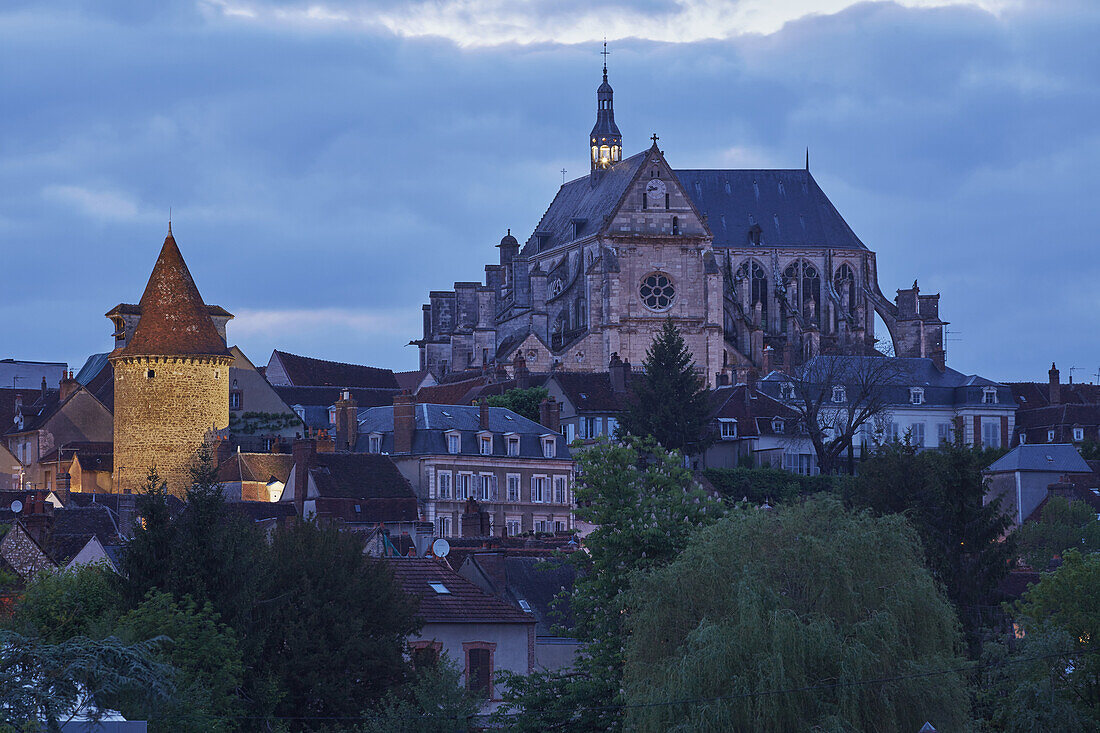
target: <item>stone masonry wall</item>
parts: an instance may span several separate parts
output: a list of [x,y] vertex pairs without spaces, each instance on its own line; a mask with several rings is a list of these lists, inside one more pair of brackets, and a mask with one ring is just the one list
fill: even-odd
[[114,461],[116,489],[119,493],[135,493],[143,485],[150,467],[155,465],[161,479],[167,481],[170,493],[181,497],[190,482],[188,468],[210,429],[224,429],[229,423],[229,367],[233,357],[169,357],[124,357],[115,360]]

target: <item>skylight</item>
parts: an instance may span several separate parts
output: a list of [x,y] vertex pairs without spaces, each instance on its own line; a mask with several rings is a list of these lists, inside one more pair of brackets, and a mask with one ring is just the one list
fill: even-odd
[[439,582],[428,582],[429,586],[438,594],[450,594],[449,590],[443,583]]
[[451,417],[451,415],[449,412],[445,411],[441,411],[441,414],[446,417]]
[[523,611],[529,613],[533,613],[529,603],[525,600],[521,599],[518,602],[520,606]]

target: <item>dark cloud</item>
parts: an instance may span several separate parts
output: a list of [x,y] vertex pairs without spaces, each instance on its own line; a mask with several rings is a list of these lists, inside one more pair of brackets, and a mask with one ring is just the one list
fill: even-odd
[[[77,360],[109,345],[106,309],[140,297],[172,206],[177,237],[206,299],[249,314],[238,341],[259,362],[275,347],[411,369],[420,305],[429,290],[480,277],[506,227],[526,237],[556,191],[564,166],[571,178],[584,172],[600,59],[596,47],[541,44],[460,49],[448,41],[361,34],[344,27],[304,30],[226,18],[193,3],[72,3],[46,12],[29,3],[0,16],[0,99],[0,252],[5,296],[0,303],[0,337],[11,357]],[[612,45],[611,76],[627,148],[641,149],[654,130],[675,167],[800,166],[808,144],[813,172],[864,242],[879,253],[880,282],[886,293],[919,277],[923,289],[943,292],[942,311],[963,340],[949,343],[952,366],[1001,378],[1041,377],[1049,361],[1081,366],[1100,359],[1084,335],[1100,328],[1100,312],[1091,293],[1100,260],[1091,254],[1091,201],[1100,160],[1097,15],[1086,6],[992,14],[969,8],[907,9],[888,4],[864,4],[835,15],[804,18],[771,35],[682,44],[619,40]]]

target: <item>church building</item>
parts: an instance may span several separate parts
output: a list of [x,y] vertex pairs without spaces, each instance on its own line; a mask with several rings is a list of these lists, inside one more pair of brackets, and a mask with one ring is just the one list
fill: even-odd
[[448,373],[509,363],[521,355],[531,371],[606,371],[613,354],[635,364],[641,363],[657,331],[668,317],[674,320],[710,385],[742,381],[748,372],[790,367],[820,353],[875,353],[875,315],[885,323],[894,355],[932,358],[941,369],[945,365],[944,325],[938,314],[939,295],[921,295],[915,282],[890,301],[878,287],[876,256],[854,233],[814,179],[808,168],[771,170],[674,169],[652,136],[649,148],[624,159],[622,137],[614,118],[613,95],[605,65],[597,96],[596,123],[587,138],[591,172],[563,185],[523,245],[510,232],[499,242],[499,262],[485,266],[485,282],[455,282],[453,290],[432,291],[423,310],[423,337],[417,340],[421,366],[440,379]]

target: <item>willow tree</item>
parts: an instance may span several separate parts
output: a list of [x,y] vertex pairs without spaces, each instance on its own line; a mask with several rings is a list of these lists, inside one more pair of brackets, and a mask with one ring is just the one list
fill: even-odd
[[916,731],[928,720],[939,730],[960,730],[968,723],[969,705],[965,679],[949,670],[962,666],[961,637],[954,611],[922,564],[922,550],[915,532],[898,516],[878,518],[845,510],[839,501],[824,497],[776,510],[744,509],[701,531],[674,562],[635,579],[626,606],[630,608],[624,674],[626,729],[645,731],[749,730],[761,731],[816,730]]

